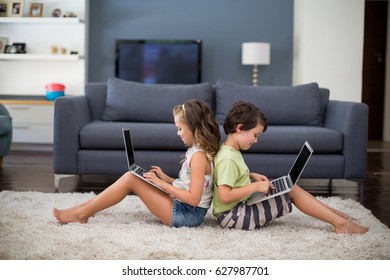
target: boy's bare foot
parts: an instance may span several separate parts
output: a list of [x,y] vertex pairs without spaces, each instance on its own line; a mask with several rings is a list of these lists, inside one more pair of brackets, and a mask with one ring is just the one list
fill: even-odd
[[356,223],[351,219],[347,219],[342,225],[338,226],[337,226],[335,230],[336,234],[363,234],[367,232],[369,228],[361,226]]
[[72,209],[59,210],[56,208],[53,209],[53,214],[58,221],[63,224],[72,223],[70,222],[86,223],[88,222],[88,218],[84,218],[77,214],[77,212]]

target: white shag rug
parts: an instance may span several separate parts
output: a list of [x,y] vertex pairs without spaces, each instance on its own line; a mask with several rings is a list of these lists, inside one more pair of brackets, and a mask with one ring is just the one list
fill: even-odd
[[369,210],[353,200],[343,200],[337,197],[319,199],[330,205],[355,217],[361,224],[370,228],[369,233],[362,235],[336,235],[332,226],[305,215],[295,208],[292,213],[273,222],[262,229],[253,231],[229,230],[219,228],[210,208],[203,225],[197,228],[170,228],[159,223],[136,196],[128,196],[120,203],[97,214],[89,220],[89,224],[73,224],[60,225],[52,215],[52,207],[65,208],[73,206],[94,196],[94,193],[49,193],[1,191],[0,196],[0,260],[30,260],[34,259],[53,260],[172,260],[178,259],[185,260],[193,259],[198,260],[230,260],[239,259],[262,260],[352,260],[356,259],[369,260],[390,260],[390,229],[373,216]]

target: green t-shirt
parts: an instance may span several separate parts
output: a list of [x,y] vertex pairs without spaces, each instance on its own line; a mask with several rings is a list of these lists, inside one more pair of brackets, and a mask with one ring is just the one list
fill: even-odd
[[[236,188],[247,185],[251,183],[250,174],[249,168],[248,168],[240,151],[238,151],[233,148],[223,145],[222,145],[215,158],[214,163],[215,166],[214,171],[214,179],[213,202],[213,213],[216,217],[219,213],[227,211],[235,207],[240,201],[235,201],[229,204],[223,204],[220,199],[218,193],[218,185],[227,185],[233,188]],[[242,199],[241,201],[248,199],[246,198]]]

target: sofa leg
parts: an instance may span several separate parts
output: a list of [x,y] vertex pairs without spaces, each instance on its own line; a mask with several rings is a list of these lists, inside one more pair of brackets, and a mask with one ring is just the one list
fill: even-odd
[[55,192],[58,192],[59,187],[60,183],[60,180],[64,178],[73,177],[78,177],[78,175],[74,174],[54,174],[54,180]]
[[360,204],[363,204],[364,196],[364,189],[365,179],[345,179],[348,181],[355,182],[353,183],[357,184],[357,191],[358,199]]
[[328,192],[331,196],[333,192],[333,180],[331,177],[328,182]]
[[362,205],[363,204],[364,194],[364,186],[365,180],[363,179],[359,180],[358,181],[358,187],[359,197],[359,201]]

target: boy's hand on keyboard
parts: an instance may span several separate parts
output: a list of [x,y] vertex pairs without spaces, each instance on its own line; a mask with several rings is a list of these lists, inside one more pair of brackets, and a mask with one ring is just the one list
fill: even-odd
[[264,175],[256,173],[251,173],[250,175],[253,180],[256,181],[268,181],[268,178]]
[[274,187],[272,183],[270,182],[272,181],[266,180],[262,180],[264,181],[259,181],[257,182],[258,186],[257,191],[261,193],[267,194],[271,191],[270,190],[274,189]]
[[270,181],[269,180],[269,185],[270,183],[269,188],[267,194],[268,195],[272,194],[274,192],[275,188],[274,184]]

